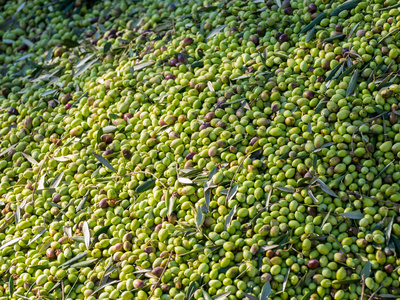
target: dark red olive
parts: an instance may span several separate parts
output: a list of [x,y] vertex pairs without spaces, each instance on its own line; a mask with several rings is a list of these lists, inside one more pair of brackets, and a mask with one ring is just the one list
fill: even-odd
[[281,44],[289,40],[289,36],[286,34],[282,34],[279,38],[279,43]]
[[173,80],[177,79],[176,78],[176,76],[172,74],[167,74],[165,77],[166,80],[172,79]]
[[258,141],[258,137],[254,137],[250,140],[249,145],[252,146]]
[[313,99],[315,95],[313,91],[307,90],[308,91],[304,91],[303,96],[303,97],[308,99],[311,100]]
[[238,32],[238,28],[236,26],[232,26],[230,29],[230,33],[231,35],[237,32]]
[[249,41],[253,42],[257,47],[259,44],[259,39],[256,35],[252,35],[249,37]]
[[74,103],[68,103],[65,105],[65,109],[67,110],[71,108],[73,104]]
[[55,203],[56,203],[60,202],[61,198],[61,194],[57,193],[53,196],[52,202],[53,201]]
[[152,274],[158,277],[160,277],[164,269],[163,267],[158,267],[154,268],[151,272]]
[[340,32],[344,31],[343,30],[343,26],[340,24],[339,24],[335,26],[335,31]]
[[215,118],[215,114],[214,112],[210,112],[205,115],[205,119],[208,123],[209,122],[213,119]]
[[290,5],[289,8],[288,6],[285,10],[284,8],[284,13],[287,15],[292,15],[294,10]]
[[17,109],[12,107],[10,109],[9,107],[8,114],[11,115],[19,115],[19,113]]
[[195,154],[196,156],[197,152],[190,152],[190,153],[186,155],[185,159],[188,160],[192,159],[194,156]]
[[260,26],[257,27],[257,33],[260,37],[264,37],[266,32],[265,28],[264,27],[260,25]]
[[99,209],[100,208],[104,208],[103,209],[108,207],[108,200],[107,198],[103,198],[98,204]]
[[384,266],[384,270],[387,274],[391,274],[392,273],[394,268],[392,264],[388,264]]
[[128,149],[123,149],[121,152],[122,154],[125,159],[130,159],[132,155],[130,150]]
[[55,250],[51,248],[48,248],[46,251],[46,256],[50,259],[54,259],[56,257]]
[[133,287],[136,289],[142,288],[146,285],[145,284],[142,280],[138,279],[135,279],[133,282]]
[[188,37],[186,39],[185,37],[181,43],[182,46],[188,46],[192,44],[193,44],[194,40],[192,38]]
[[318,260],[316,259],[311,259],[307,262],[307,266],[311,269],[317,269],[319,266],[320,265]]
[[175,58],[173,58],[169,61],[169,65],[172,66],[176,66],[176,65],[178,62],[179,61]]
[[318,8],[316,4],[315,3],[311,3],[310,5],[309,3],[308,10],[310,13],[314,13],[316,12]]

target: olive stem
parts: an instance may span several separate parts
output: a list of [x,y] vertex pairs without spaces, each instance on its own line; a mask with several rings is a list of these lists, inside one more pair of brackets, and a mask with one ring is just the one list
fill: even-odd
[[360,299],[363,300],[365,291],[365,274],[363,274],[362,276],[361,285],[362,283],[362,288],[361,295]]
[[160,276],[158,280],[155,285],[154,289],[152,289],[152,291],[148,298],[148,300],[151,299],[152,296],[154,292],[158,286],[166,270],[167,269],[172,256],[173,252],[171,252],[168,259],[167,263]]
[[29,300],[29,298],[21,295],[19,294],[15,294],[15,296],[17,296],[23,299],[25,299]]
[[376,291],[372,293],[368,299],[368,300],[372,300],[370,299],[374,298],[375,294],[384,286],[381,284]]

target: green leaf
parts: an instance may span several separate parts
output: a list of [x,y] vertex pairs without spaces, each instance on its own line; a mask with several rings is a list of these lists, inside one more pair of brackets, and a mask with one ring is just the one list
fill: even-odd
[[141,193],[148,190],[152,189],[155,185],[156,180],[154,179],[149,179],[138,186],[135,191],[137,193]]
[[270,204],[270,200],[272,195],[273,189],[272,187],[271,187],[269,192],[267,196],[266,203],[265,208],[266,206],[267,211]]
[[205,40],[206,43],[208,40],[216,35],[226,27],[228,25],[220,25],[216,27],[207,35],[207,36]]
[[185,299],[188,300],[190,300],[194,294],[196,290],[196,282],[194,281],[192,281],[189,286],[187,291]]
[[314,26],[319,25],[319,24],[322,20],[323,19],[327,16],[326,13],[322,13],[318,16],[311,22],[303,28],[300,32],[300,34],[306,33],[307,32],[313,28]]
[[230,292],[226,292],[218,295],[213,296],[212,299],[215,300],[222,300],[227,299],[227,297],[232,293]]
[[352,72],[357,66],[357,64],[353,64],[352,66],[347,69],[337,78],[337,82],[339,82],[346,76]]
[[336,238],[336,237],[331,234],[330,233],[330,238],[331,236],[336,243],[337,243],[341,250],[342,254],[346,255],[346,253],[342,245]]
[[311,290],[300,299],[303,300],[308,300],[310,299],[312,294],[317,290],[315,289],[313,289]]
[[366,277],[364,277],[365,279],[369,277],[370,277],[372,264],[370,263],[372,262],[368,261],[367,262],[364,266],[362,270],[360,276],[361,274],[361,279],[363,274]]
[[288,282],[288,278],[290,274],[291,269],[289,268],[287,273],[284,279],[283,285],[282,288],[282,292],[285,292],[286,287]]
[[245,297],[250,300],[258,300],[258,298],[248,293],[244,293]]
[[258,251],[257,253],[259,253],[266,252],[266,251],[274,249],[279,247],[279,245],[277,244],[273,245],[271,245],[261,246]]
[[21,218],[21,209],[20,205],[17,205],[16,209],[15,218],[15,225],[19,225],[18,224]]
[[260,300],[268,300],[270,295],[271,295],[272,289],[271,291],[271,286],[269,281],[267,281],[264,285],[261,291],[260,298]]
[[120,282],[122,280],[115,280],[110,282],[109,282],[101,285],[100,287],[93,291],[91,295],[92,295],[99,292],[101,290],[107,286],[109,286]]
[[212,190],[208,189],[207,190],[206,189],[204,193],[205,199],[205,206],[207,211],[209,211],[210,202],[211,198],[211,191]]
[[27,245],[28,245],[28,246],[41,237],[41,235],[43,235],[45,231],[46,233],[46,229],[41,230],[38,234],[37,234],[29,241]]
[[46,242],[47,243],[42,244],[41,248],[40,248],[38,253],[41,253],[46,251],[53,241],[52,239],[51,239]]
[[350,0],[340,5],[332,11],[331,10],[330,16],[337,16],[341,13],[340,12],[347,10],[350,10],[358,5],[359,2],[361,2],[361,0]]
[[70,39],[66,39],[64,40],[60,43],[68,48],[74,48],[80,45],[79,44],[79,43]]
[[232,219],[236,212],[237,205],[235,205],[231,210],[227,216],[224,224],[224,230],[226,231],[232,220]]
[[13,296],[14,292],[14,283],[13,276],[10,276],[8,284],[9,288],[9,292],[10,296]]
[[79,212],[84,206],[88,198],[89,192],[88,190],[81,200],[78,205],[76,209],[76,212],[75,213]]
[[193,181],[190,179],[183,177],[179,177],[178,179],[178,183],[179,182],[182,184],[193,184]]
[[283,191],[283,192],[292,193],[292,194],[295,193],[295,190],[289,188],[283,187],[276,187],[277,189]]
[[334,280],[333,279],[332,284],[336,285],[337,284],[347,284],[356,283],[360,283],[360,279],[350,279],[346,280]]
[[280,9],[282,5],[281,3],[281,0],[276,0],[277,5]]
[[89,250],[90,244],[90,230],[87,222],[85,221],[83,224],[82,228],[83,234],[85,241],[85,245],[87,249],[88,250]]
[[352,36],[359,25],[361,21],[357,23],[356,23],[351,30],[347,36],[346,39],[349,40]]
[[149,62],[145,62],[134,65],[133,68],[134,71],[138,71],[148,67],[154,64],[154,61],[147,61]]
[[335,144],[334,142],[331,142],[327,143],[323,145],[319,148],[315,149],[312,153],[316,153],[322,151],[322,149],[329,147]]
[[202,288],[203,289],[201,289],[203,294],[203,298],[206,300],[212,300],[212,299],[208,292],[206,291]]
[[359,70],[357,69],[356,69],[349,83],[346,93],[346,97],[348,97],[353,94],[356,88],[359,74]]
[[225,202],[228,203],[233,199],[237,192],[238,188],[238,184],[235,184],[229,191]]
[[76,263],[71,265],[70,268],[83,268],[88,266],[92,264],[97,261],[98,261],[98,258],[95,258],[93,259],[81,262]]
[[102,131],[105,134],[111,133],[117,130],[118,128],[116,126],[110,125],[109,126],[105,126]]
[[397,4],[390,6],[378,9],[377,11],[379,11],[390,10],[395,9],[400,7],[400,3],[397,3]]
[[203,225],[204,217],[201,206],[199,206],[197,207],[196,220],[196,227],[197,227],[200,232],[201,230],[201,226]]
[[76,71],[74,75],[72,76],[75,78],[79,76],[89,69],[89,68],[99,60],[95,59],[86,63],[80,67],[78,69],[78,64],[76,67]]
[[60,183],[63,178],[64,172],[60,172],[62,173],[58,174],[50,185],[49,188],[52,189],[56,189]]
[[360,212],[356,211],[353,211],[349,212],[341,213],[340,216],[345,217],[349,219],[358,220],[362,219],[365,216]]
[[305,39],[306,43],[307,43],[311,41],[315,36],[315,27],[314,25],[312,29],[311,27],[311,30],[307,33],[306,40]]
[[86,250],[85,252],[83,252],[78,254],[74,257],[67,261],[61,265],[59,266],[62,268],[67,268],[69,267],[74,263],[85,257],[87,254]]
[[72,230],[70,226],[64,226],[63,230],[65,234],[66,234],[68,238],[71,238],[72,236]]
[[108,159],[106,159],[101,156],[97,154],[93,153],[94,157],[101,163],[106,167],[112,171],[112,172],[117,173],[113,166],[106,160]]
[[[390,165],[396,160],[394,159],[389,163],[380,171],[376,177],[378,178],[381,174],[385,172]],[[384,121],[383,123],[385,124]]]
[[112,45],[111,42],[107,42],[104,46],[103,50],[103,54],[106,54],[110,49]]
[[330,189],[322,180],[318,179],[317,180],[317,181],[320,187],[324,192],[333,197],[339,198],[339,196]]
[[325,82],[329,82],[339,70],[344,64],[344,62],[339,63],[332,71],[331,71],[327,77],[326,76]]
[[38,163],[33,157],[23,152],[20,153],[33,165],[37,165]]
[[93,236],[94,238],[98,236],[103,233],[107,233],[108,229],[112,226],[111,225],[107,225],[105,226],[104,226],[96,231]]
[[312,160],[314,172],[317,174],[317,163],[318,159],[316,155],[314,155],[313,158],[313,160]]
[[101,137],[103,134],[103,128],[100,127],[97,133],[97,144],[99,144],[103,141],[101,141]]
[[386,241],[386,245],[387,247],[390,241],[392,230],[394,220],[394,216],[393,215],[389,222],[388,226],[386,230],[385,239]]
[[328,212],[324,219],[323,220],[323,221],[320,226],[320,228],[323,228],[324,225],[328,219],[332,210],[332,207]]

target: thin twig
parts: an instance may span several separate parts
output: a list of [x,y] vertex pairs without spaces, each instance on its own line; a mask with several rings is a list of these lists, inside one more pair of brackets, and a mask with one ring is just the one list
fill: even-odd
[[383,284],[381,284],[376,291],[371,294],[368,300],[371,300],[375,295],[383,286]]
[[62,296],[62,300],[66,299],[65,298],[64,289],[64,283],[62,279],[61,284],[61,288]]
[[168,267],[170,261],[173,254],[173,252],[171,252],[168,259],[167,263],[160,276],[153,289],[152,290],[151,294],[149,295],[148,300],[151,298],[154,292],[158,286],[165,272]]
[[20,298],[29,300],[29,298],[21,295],[19,294],[15,294],[15,296],[18,296]]
[[360,300],[363,300],[365,291],[365,274],[363,274],[362,277],[362,282],[361,280],[362,286],[361,296]]

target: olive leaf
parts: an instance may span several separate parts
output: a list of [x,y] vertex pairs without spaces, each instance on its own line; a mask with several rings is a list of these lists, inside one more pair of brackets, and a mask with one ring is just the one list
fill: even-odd
[[49,239],[46,243],[42,244],[41,248],[39,249],[38,253],[41,253],[46,251],[53,241],[52,239]]
[[328,212],[323,220],[323,221],[320,226],[320,228],[324,228],[323,227],[328,219],[331,213],[332,209],[332,207]]
[[248,293],[244,293],[245,297],[250,300],[258,300],[258,298]]
[[335,144],[334,142],[331,142],[327,143],[316,149],[311,153],[316,153],[322,151],[322,149],[329,147]]
[[308,33],[305,39],[306,44],[307,43],[311,41],[315,36],[316,28],[316,26],[313,26],[311,30]]
[[364,275],[364,279],[368,278],[369,277],[371,273],[371,269],[372,265],[370,261],[367,261],[362,270],[360,276]]
[[71,265],[70,268],[83,268],[88,266],[92,264],[98,260],[98,258],[95,258],[93,259],[81,262],[76,263]]
[[178,180],[181,184],[193,184],[193,181],[187,178],[183,177],[179,177]]
[[0,157],[4,156],[5,154],[9,152],[9,151],[17,146],[17,142],[16,144],[14,144],[7,148],[1,152],[0,153]]
[[41,237],[41,234],[42,236],[45,231],[46,233],[46,229],[41,230],[38,234],[37,234],[29,241],[27,245],[29,246],[31,244]]
[[258,251],[257,253],[259,253],[266,252],[266,251],[274,249],[279,247],[279,245],[277,244],[273,245],[271,245],[261,246]]
[[54,94],[57,90],[58,89],[50,89],[52,90],[48,90],[42,93],[41,95],[42,97],[46,97],[46,96]]
[[108,286],[121,282],[121,280],[116,280],[106,283],[102,284],[100,287],[93,291],[91,295],[92,295],[98,292],[103,289],[107,286]]
[[148,190],[153,188],[155,185],[156,180],[155,179],[151,179],[149,180],[148,180],[139,185],[135,190],[136,193],[141,193]]
[[211,197],[211,191],[212,190],[208,189],[207,190],[206,189],[204,193],[205,199],[205,206],[207,213],[209,210],[210,203]]
[[102,132],[105,134],[114,132],[115,131],[118,129],[116,126],[110,125],[108,126],[104,126],[106,127],[102,128]]
[[86,63],[80,67],[78,69],[78,64],[76,67],[76,71],[73,77],[77,77],[84,73],[86,71],[94,64],[99,61],[96,59],[93,60]]
[[112,225],[108,225],[104,226],[99,229],[95,232],[93,236],[94,238],[99,236],[100,234],[105,233],[106,233],[111,226]]
[[84,206],[88,198],[89,192],[90,191],[87,191],[79,203],[76,209],[75,213],[78,213]]
[[66,234],[68,238],[71,238],[72,236],[72,230],[70,226],[64,226],[63,230],[65,234]]
[[289,268],[287,273],[284,279],[284,281],[282,287],[282,292],[285,292],[286,287],[288,282],[288,278],[290,274],[291,269]]
[[85,221],[83,224],[82,229],[85,241],[85,245],[87,249],[88,250],[89,250],[90,244],[90,230],[87,222]]
[[20,153],[33,165],[37,165],[38,163],[33,157],[23,152]]
[[21,240],[22,238],[23,237],[18,237],[16,238],[15,238],[7,242],[0,247],[0,251],[1,250],[7,247],[15,244]]
[[266,203],[265,207],[268,212],[268,207],[269,207],[272,194],[273,190],[273,188],[271,187],[269,192],[267,196]]
[[377,11],[391,10],[397,8],[399,8],[400,7],[400,3],[397,3],[397,4],[390,6],[378,9]]
[[306,300],[311,299],[311,295],[317,290],[315,289],[313,289],[311,290],[302,297],[301,300]]
[[336,67],[334,67],[327,77],[326,76],[325,82],[329,82],[339,70],[344,64],[344,62],[340,62]]
[[342,245],[336,238],[336,237],[331,234],[328,236],[332,237],[332,238],[338,245],[339,246],[342,253],[342,254],[346,255],[346,253]]
[[8,284],[9,288],[9,293],[11,297],[13,296],[14,292],[14,283],[13,276],[10,276]]
[[[378,178],[381,174],[385,172],[390,165],[396,160],[394,159],[389,163],[380,171],[376,177]],[[385,124],[385,122],[382,123]]]
[[337,194],[330,189],[322,180],[318,178],[317,181],[320,187],[324,192],[333,197],[340,198]]
[[289,188],[283,187],[278,186],[277,188],[276,186],[277,189],[283,191],[283,192],[292,193],[292,194],[295,193],[295,190]]
[[361,21],[357,23],[356,23],[351,30],[347,36],[346,39],[350,39],[359,25]]
[[372,229],[372,231],[378,230],[382,230],[384,227],[387,219],[385,215],[384,218],[377,223],[376,226],[375,225]]
[[339,82],[346,76],[352,72],[357,66],[357,64],[353,64],[352,66],[347,69],[337,78],[337,82]]
[[211,82],[209,81],[208,80],[207,85],[208,89],[212,92],[215,92],[215,90]]
[[330,16],[337,16],[341,13],[340,12],[347,10],[350,10],[358,5],[359,2],[361,2],[361,0],[350,0],[340,5],[332,11],[331,10]]
[[103,134],[103,129],[101,126],[97,132],[97,144],[100,144],[101,142],[101,137]]
[[112,172],[117,173],[113,166],[106,160],[108,159],[106,159],[101,156],[97,154],[93,153],[93,156],[101,163],[106,167],[112,171]]
[[149,62],[145,62],[134,65],[133,68],[134,71],[138,71],[143,69],[154,64],[154,61],[147,61]]
[[49,189],[53,189],[57,188],[61,181],[63,177],[64,173],[65,172],[61,172],[61,173],[57,175],[50,185]]
[[385,238],[386,242],[386,245],[387,247],[390,241],[392,230],[394,220],[394,216],[392,216],[392,218],[390,220],[386,230]]
[[220,294],[212,297],[213,300],[223,300],[227,298],[231,293],[232,292],[227,292]]
[[201,289],[203,294],[203,298],[206,300],[212,300],[212,299],[208,292],[206,291],[202,288]]
[[346,97],[348,97],[353,94],[356,88],[359,75],[359,71],[360,70],[356,69],[349,83],[346,93]]
[[206,39],[205,37],[205,42],[209,41],[208,40],[216,35],[226,27],[228,25],[220,25],[216,27],[207,35]]
[[389,32],[383,37],[378,41],[378,45],[379,44],[386,39],[386,38],[394,33],[395,33],[400,30],[400,28],[395,28],[395,29],[390,32]]
[[269,281],[267,281],[263,286],[262,291],[261,289],[260,300],[268,300],[270,295],[271,295],[272,289],[271,291],[271,286]]
[[20,205],[17,205],[16,209],[15,218],[15,225],[19,225],[18,224],[21,218],[21,209]]
[[67,261],[61,265],[59,266],[62,268],[69,268],[69,266],[70,266],[74,263],[78,261],[87,255],[87,252],[85,251],[83,252],[78,254],[74,257]]
[[300,34],[306,33],[307,32],[313,28],[314,26],[319,25],[319,24],[322,20],[323,19],[327,16],[326,13],[321,13],[321,14],[317,16],[314,20],[304,27],[300,32]]
[[333,41],[337,39],[340,39],[346,36],[344,34],[340,34],[338,35],[329,37],[323,40],[323,42],[329,42]]
[[111,42],[107,42],[104,46],[103,50],[103,54],[106,54],[110,49],[112,45]]
[[360,212],[356,211],[353,211],[349,212],[341,213],[340,216],[345,217],[349,219],[359,220],[363,218],[365,216]]
[[225,202],[228,203],[233,199],[237,192],[238,188],[238,184],[236,184],[231,188],[230,188],[227,194],[227,197]]
[[227,216],[224,224],[224,230],[226,231],[232,220],[232,219],[236,212],[237,205],[235,205],[231,210]]
[[347,284],[356,283],[360,283],[360,279],[347,279],[343,280],[334,280],[333,279],[332,284],[336,285],[339,284]]
[[199,231],[201,231],[201,226],[203,225],[204,217],[202,210],[202,206],[198,206],[197,208],[196,217],[195,222],[196,220],[196,226]]
[[192,281],[189,286],[187,291],[185,299],[188,300],[190,300],[194,294],[196,290],[196,282],[194,281]]
[[19,5],[16,11],[17,12],[21,11],[25,6],[26,4],[26,2],[24,2],[20,5]]
[[312,126],[310,121],[307,126],[307,130],[306,131],[310,133],[312,133]]

